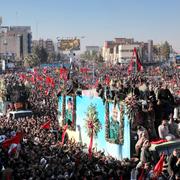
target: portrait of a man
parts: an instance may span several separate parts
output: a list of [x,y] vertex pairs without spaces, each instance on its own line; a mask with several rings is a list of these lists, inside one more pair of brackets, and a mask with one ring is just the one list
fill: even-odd
[[68,98],[67,101],[66,105],[65,118],[65,124],[68,123],[66,124],[71,125],[72,121],[73,113],[73,103],[72,98]]
[[119,131],[119,125],[120,127],[119,123],[118,118],[119,120],[118,113],[119,115],[118,110],[118,108],[117,107],[113,107],[112,112],[110,111],[111,112],[110,121],[110,126],[109,131],[110,129],[109,137],[110,139],[116,142],[118,141]]

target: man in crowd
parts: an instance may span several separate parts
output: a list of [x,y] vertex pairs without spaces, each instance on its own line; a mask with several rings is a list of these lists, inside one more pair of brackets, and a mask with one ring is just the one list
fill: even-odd
[[139,157],[140,150],[142,147],[144,142],[149,139],[149,136],[147,130],[142,126],[138,126],[137,129],[138,140],[135,146],[136,153]]
[[172,134],[174,134],[175,137],[178,138],[180,137],[180,131],[178,129],[178,125],[175,121],[174,123],[173,114],[171,114],[170,117],[170,119],[168,123],[169,132]]
[[175,110],[173,108],[174,102],[174,98],[170,91],[169,90],[167,84],[163,84],[165,85],[161,85],[161,87],[158,93],[158,99],[162,105],[163,109],[162,108],[163,113],[162,111],[163,115],[163,118],[167,119],[169,117],[170,113],[171,113]]
[[[132,160],[128,160],[118,161],[111,157],[104,156],[102,152],[95,152],[92,161],[88,159],[88,155],[83,150],[83,146],[77,143],[70,141],[63,146],[58,144],[58,140],[53,132],[58,131],[57,110],[56,88],[51,88],[52,84],[48,84],[37,80],[37,78],[31,82],[31,86],[29,100],[31,107],[35,114],[35,118],[24,118],[20,120],[14,121],[5,117],[0,118],[0,135],[4,135],[8,138],[10,138],[13,130],[14,132],[20,131],[24,132],[24,136],[21,142],[21,149],[17,156],[13,154],[8,155],[8,149],[0,148],[0,166],[2,170],[1,174],[10,169],[9,174],[14,176],[14,179],[48,179],[77,179],[96,178],[101,177],[101,179],[108,179],[112,178],[117,179],[121,178],[128,179],[131,170],[135,165]],[[112,81],[116,79],[125,79],[126,85],[124,85],[122,90],[126,95],[135,83],[137,87],[141,85],[141,81],[136,77],[126,77],[126,69],[119,66],[115,67],[110,67],[105,71],[103,68],[95,70],[97,76],[93,77],[98,79],[105,76],[108,72]],[[143,165],[152,161],[149,149],[150,144],[148,135],[143,127],[140,127],[138,133],[139,139],[141,142],[139,148],[141,148],[140,157],[140,161]],[[162,104],[162,110],[164,113],[168,109],[168,115],[171,111],[165,100],[168,96],[168,101],[172,106],[173,102],[173,99],[167,90],[163,89],[159,93],[159,102],[161,103],[165,102],[165,106]],[[159,128],[159,136],[164,139],[171,140],[175,137],[171,134],[166,126],[167,122],[163,121],[162,125]],[[111,125],[112,134],[110,133],[111,138],[118,139],[119,122],[117,120],[117,113],[113,118]],[[53,77],[56,84],[62,84],[63,79],[59,80],[59,75],[55,76],[53,69],[49,69],[46,73],[45,76]],[[9,84],[13,84],[15,81],[20,82],[18,74],[7,75],[6,79],[8,79]],[[174,171],[175,177],[179,177],[175,168],[179,166],[179,161],[175,157],[175,153],[173,153],[172,161],[176,163],[176,167],[173,167],[171,162],[170,170]],[[79,80],[83,79],[83,83],[91,87],[93,86],[91,79],[83,78],[83,75],[77,74],[77,79]],[[50,129],[42,129],[40,128],[43,123],[47,121],[47,116],[51,117],[51,125]],[[111,87],[112,93],[115,88],[116,90],[116,85],[112,84]],[[148,91],[142,98],[148,99]],[[68,106],[72,111],[72,104],[69,102]],[[72,120],[71,116],[68,116],[67,121]],[[157,107],[157,114],[161,112]],[[39,74],[42,76],[40,68]],[[104,92],[100,94],[104,97]],[[32,73],[27,75],[31,77]],[[152,82],[156,85],[158,82]],[[155,98],[153,102],[155,103]]]
[[158,127],[159,137],[162,139],[166,139],[168,141],[174,140],[175,138],[175,136],[173,134],[169,133],[168,125],[167,120],[162,120],[162,122],[160,126]]
[[172,180],[174,180],[176,175],[180,172],[180,150],[176,149],[174,149],[173,152],[169,158],[168,167],[168,171],[170,175],[171,179]]

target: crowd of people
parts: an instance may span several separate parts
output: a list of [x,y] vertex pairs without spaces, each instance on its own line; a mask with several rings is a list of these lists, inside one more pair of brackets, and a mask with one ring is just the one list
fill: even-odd
[[[28,180],[45,179],[130,179],[134,180],[142,177],[148,179],[160,178],[163,179],[180,179],[180,163],[179,150],[174,150],[171,156],[164,158],[164,165],[167,160],[168,168],[161,171],[161,174],[155,174],[154,167],[158,160],[153,160],[149,151],[150,141],[158,138],[169,141],[174,140],[180,137],[178,122],[178,102],[174,97],[178,97],[179,80],[179,72],[174,71],[173,74],[169,74],[169,69],[160,70],[148,69],[143,74],[127,76],[126,67],[119,65],[113,66],[96,66],[93,73],[89,72],[90,67],[83,71],[79,71],[75,66],[72,74],[65,74],[64,80],[59,78],[59,73],[56,68],[37,68],[32,72],[26,72],[10,74],[6,74],[2,76],[8,84],[23,88],[21,95],[14,99],[12,98],[14,102],[25,96],[28,102],[26,107],[32,109],[34,113],[34,117],[26,117],[15,120],[4,116],[0,117],[0,179]],[[87,152],[87,145],[78,143],[67,139],[64,144],[60,143],[62,139],[62,127],[59,127],[57,116],[57,97],[65,88],[74,92],[82,88],[95,88],[104,101],[108,99],[114,100],[115,103],[121,100],[125,100],[129,93],[133,96],[138,105],[138,112],[135,117],[132,125],[133,129],[138,134],[138,140],[135,146],[136,157],[131,159],[126,159],[119,161],[112,157],[104,155],[104,152],[94,150],[92,159],[89,159]],[[8,139],[16,135],[18,133],[22,133],[22,137],[21,141],[18,145],[15,153],[9,153],[9,149],[3,147],[3,142]],[[42,124],[49,120],[51,120],[51,127],[47,129],[40,128]],[[14,109],[13,105],[8,107],[8,111]],[[155,78],[160,76],[160,80]]]

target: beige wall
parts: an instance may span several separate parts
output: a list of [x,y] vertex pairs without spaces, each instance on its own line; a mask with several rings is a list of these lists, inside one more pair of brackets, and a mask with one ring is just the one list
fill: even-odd
[[134,44],[130,45],[119,45],[119,62],[122,63],[129,63],[129,62],[131,59],[133,54],[133,50],[136,46],[137,49],[139,46],[140,45]]

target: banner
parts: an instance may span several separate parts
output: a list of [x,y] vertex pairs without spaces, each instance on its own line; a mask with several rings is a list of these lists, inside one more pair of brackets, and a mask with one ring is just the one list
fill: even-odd
[[76,50],[80,50],[80,39],[63,39],[60,41],[59,48],[59,49],[63,51]]

